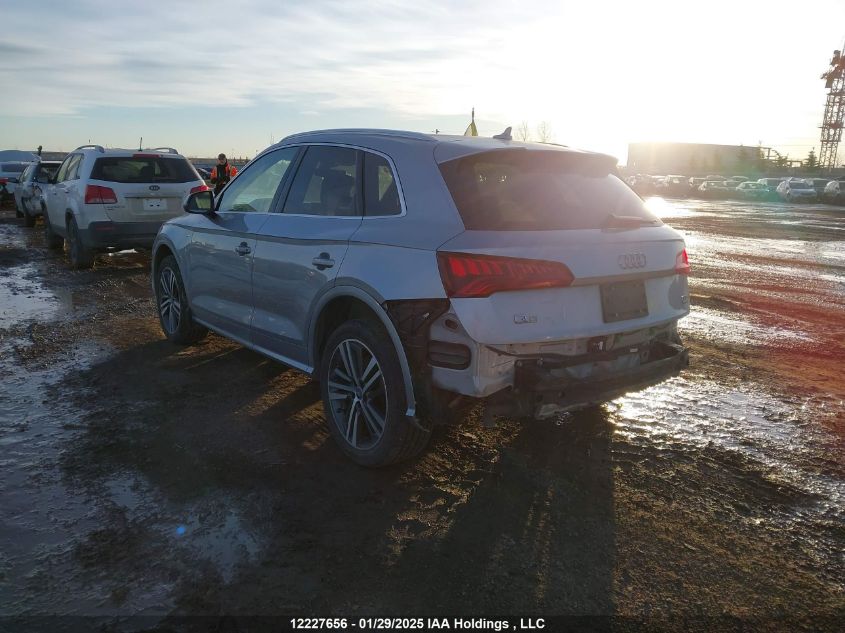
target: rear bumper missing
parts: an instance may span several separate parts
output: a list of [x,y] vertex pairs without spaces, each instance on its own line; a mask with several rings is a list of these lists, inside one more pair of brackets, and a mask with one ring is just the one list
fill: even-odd
[[99,221],[92,222],[85,228],[79,229],[83,244],[93,249],[119,248],[151,248],[162,222],[125,222]]
[[572,365],[564,361],[534,360],[517,361],[513,387],[497,393],[487,399],[489,413],[496,415],[542,418],[614,399],[632,391],[639,390],[659,383],[677,374],[689,364],[687,349],[680,345],[661,341],[654,341],[649,346],[640,363],[632,368],[605,374],[597,373],[582,379],[570,377],[567,367]]

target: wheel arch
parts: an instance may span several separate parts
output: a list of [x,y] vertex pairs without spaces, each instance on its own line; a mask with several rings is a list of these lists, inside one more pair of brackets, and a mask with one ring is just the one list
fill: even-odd
[[410,368],[407,356],[397,330],[379,301],[372,295],[363,289],[352,286],[336,286],[320,297],[313,311],[314,316],[309,322],[308,345],[309,361],[316,375],[325,343],[328,337],[335,328],[350,318],[370,316],[382,324],[391,340],[396,351],[404,381],[407,406],[406,416],[414,418],[416,414],[416,401]]

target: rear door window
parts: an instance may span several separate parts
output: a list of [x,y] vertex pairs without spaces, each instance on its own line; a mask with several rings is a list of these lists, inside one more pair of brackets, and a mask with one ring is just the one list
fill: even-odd
[[522,150],[498,150],[475,154],[441,163],[440,169],[465,226],[469,230],[512,230],[527,231],[573,229],[599,229],[612,225],[615,217],[638,218],[645,224],[661,224],[660,220],[644,208],[643,200],[611,172],[616,169],[607,156],[555,151]]
[[380,155],[364,151],[364,216],[384,216],[399,215],[402,211],[397,182],[395,175],[387,159]]
[[66,158],[59,171],[57,177],[57,182],[62,182],[74,179],[76,170],[82,157],[78,154],[72,154]]
[[328,146],[309,146],[303,158],[292,184],[283,209],[283,213],[322,216],[360,216],[361,197],[359,164],[361,160],[360,151],[351,148]]
[[76,155],[73,160],[69,166],[67,174],[67,180],[75,180],[79,178],[79,171],[82,163],[83,157],[82,155]]
[[191,164],[185,158],[170,158],[150,156],[129,156],[125,157],[103,157],[96,160],[92,171],[91,178],[97,180],[119,183],[185,183],[200,180],[199,176]]

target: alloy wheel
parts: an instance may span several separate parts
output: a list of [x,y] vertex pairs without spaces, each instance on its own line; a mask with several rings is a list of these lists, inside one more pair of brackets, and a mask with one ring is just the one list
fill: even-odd
[[366,345],[357,339],[345,339],[334,348],[329,364],[328,391],[333,422],[352,449],[366,450],[375,446],[384,434],[388,405],[386,386],[383,373],[376,357]]
[[165,268],[160,272],[159,285],[159,308],[162,322],[168,334],[172,334],[176,332],[179,326],[181,317],[181,304],[179,296],[179,287],[175,272],[170,268]]

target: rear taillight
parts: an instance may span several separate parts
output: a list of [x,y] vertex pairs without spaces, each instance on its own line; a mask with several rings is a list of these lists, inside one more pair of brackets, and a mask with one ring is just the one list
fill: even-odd
[[498,292],[570,286],[574,278],[569,268],[560,262],[459,253],[440,252],[437,256],[441,279],[448,296],[457,298],[486,297]]
[[210,190],[210,187],[206,185],[201,185],[199,186],[194,187],[190,190],[190,194],[192,194],[196,193]]
[[690,266],[686,249],[685,249],[676,255],[675,272],[678,274],[688,275],[691,269]]
[[113,204],[117,203],[116,193],[110,188],[97,185],[87,185],[85,193],[85,204]]
[[7,178],[3,177],[5,178],[0,178],[0,184],[7,184]]

